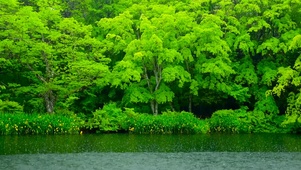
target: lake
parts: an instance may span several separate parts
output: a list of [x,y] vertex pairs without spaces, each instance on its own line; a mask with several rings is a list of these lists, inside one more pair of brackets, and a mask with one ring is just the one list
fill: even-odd
[[61,135],[29,136],[0,136],[0,169],[106,169],[171,169],[175,170],[186,169],[263,169],[301,169],[301,136],[293,134],[213,134],[191,135],[142,135],[120,134],[91,134],[89,135]]

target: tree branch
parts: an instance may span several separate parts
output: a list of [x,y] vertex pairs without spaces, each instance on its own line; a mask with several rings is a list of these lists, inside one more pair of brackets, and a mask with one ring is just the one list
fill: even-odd
[[[39,74],[35,74],[36,77],[44,83],[46,84],[47,82],[44,77],[40,76]],[[34,70],[31,66],[27,64],[28,65],[26,65],[28,69],[30,69],[33,73],[34,71]]]

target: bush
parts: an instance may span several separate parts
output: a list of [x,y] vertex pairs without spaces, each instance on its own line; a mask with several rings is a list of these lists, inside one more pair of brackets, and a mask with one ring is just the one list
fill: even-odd
[[3,113],[21,113],[23,112],[23,108],[20,104],[19,106],[19,103],[12,101],[4,101],[0,100],[0,112]]
[[184,112],[165,112],[161,115],[155,116],[147,114],[142,114],[136,115],[128,119],[127,123],[127,127],[129,131],[129,132],[133,133],[144,134],[185,134],[202,133],[206,133],[209,131],[209,127],[207,123],[203,120],[201,120],[195,117],[192,113]]
[[20,135],[31,134],[75,134],[80,132],[80,129],[83,124],[83,120],[79,119],[76,115],[71,116],[55,115],[43,114],[45,115],[33,114],[25,114],[20,113],[16,114],[0,114],[0,135],[9,135],[16,134]]
[[234,110],[221,110],[214,112],[212,116],[209,120],[210,131],[217,132],[237,132],[239,131],[238,127],[240,127],[240,122]]
[[86,128],[90,130],[96,130],[97,133],[106,132],[113,132],[122,131],[139,134],[161,134],[184,133],[188,134],[195,133],[205,133],[209,131],[209,127],[206,121],[196,118],[192,113],[184,112],[165,112],[161,115],[156,116],[148,114],[138,114],[132,109],[127,108],[123,111],[117,107],[115,103],[111,103],[104,106],[102,110],[97,110],[93,113],[93,117],[89,119],[86,124]]
[[210,128],[210,131],[215,132],[220,132],[243,133],[283,133],[288,131],[283,127],[281,127],[281,123],[283,122],[284,118],[285,117],[271,114],[265,114],[264,112],[260,111],[253,111],[247,112],[246,109],[240,109],[236,110],[220,110],[213,113],[212,117],[208,120]]
[[300,116],[296,114],[291,114],[293,115],[287,115],[284,117],[282,118],[284,119],[281,123],[281,127],[285,129],[286,130],[285,132],[297,133],[301,133],[301,118]]
[[97,110],[94,112],[93,113],[93,117],[89,119],[86,125],[86,128],[92,130],[96,130],[97,133],[102,132],[110,132],[114,131],[116,132],[120,130],[123,130],[122,125],[123,122],[126,121],[127,116],[124,113],[119,107],[118,109],[115,103],[111,103],[106,105],[101,110]]

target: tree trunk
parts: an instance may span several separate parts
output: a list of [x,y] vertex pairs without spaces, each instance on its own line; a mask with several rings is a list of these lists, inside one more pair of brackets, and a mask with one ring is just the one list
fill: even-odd
[[54,108],[55,98],[53,94],[52,90],[48,90],[50,91],[47,91],[44,95],[45,104],[47,113],[52,113],[54,112]]
[[[44,60],[45,66],[45,71],[46,75],[43,77],[39,75],[37,75],[39,78],[44,84],[45,85],[51,82],[54,76],[54,73],[50,62],[48,58],[47,57],[48,55],[44,52],[46,51],[42,51],[42,55]],[[47,113],[52,113],[54,112],[55,98],[55,97],[52,90],[50,89],[48,89],[44,95],[44,100]],[[44,35],[42,35],[42,41],[45,42],[44,37]]]
[[[192,97],[191,90],[189,90],[189,100],[188,98],[189,102],[188,100],[189,104],[188,102],[188,108],[189,112],[192,112]],[[191,72],[191,70],[189,66],[189,63],[186,59],[185,64],[186,62],[186,68],[189,73],[190,73],[191,77],[193,76]]]
[[156,115],[154,116],[158,115],[158,103],[154,100],[153,100],[149,103],[151,103],[151,107],[153,115]]
[[150,103],[151,108],[153,115],[155,111],[154,103],[153,99]]
[[188,105],[189,109],[189,112],[192,112],[192,96],[193,95],[189,94],[189,107]]
[[[162,77],[162,67],[158,64],[158,60],[156,56],[153,67],[154,68],[154,72],[153,70],[154,74],[156,83],[154,91],[155,93],[158,90],[161,83]],[[153,113],[155,116],[158,115],[158,104],[156,100],[154,100],[154,111]]]
[[173,106],[172,102],[169,102],[170,107],[173,112],[175,112],[175,110]]
[[158,104],[155,100],[155,104],[154,115],[157,116],[158,114]]

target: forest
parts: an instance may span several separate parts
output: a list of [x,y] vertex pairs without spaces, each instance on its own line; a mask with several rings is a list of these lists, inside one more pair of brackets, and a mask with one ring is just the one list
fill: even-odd
[[[88,119],[91,124],[100,126],[97,120],[101,122],[118,119],[124,114],[130,115],[143,114],[146,118],[160,120],[161,116],[182,114],[194,120],[188,113],[201,120],[210,119],[209,128],[216,131],[228,131],[238,131],[237,126],[244,132],[301,132],[301,9],[301,0],[0,0],[0,113],[12,114],[76,115]],[[107,130],[117,130],[111,127]]]

